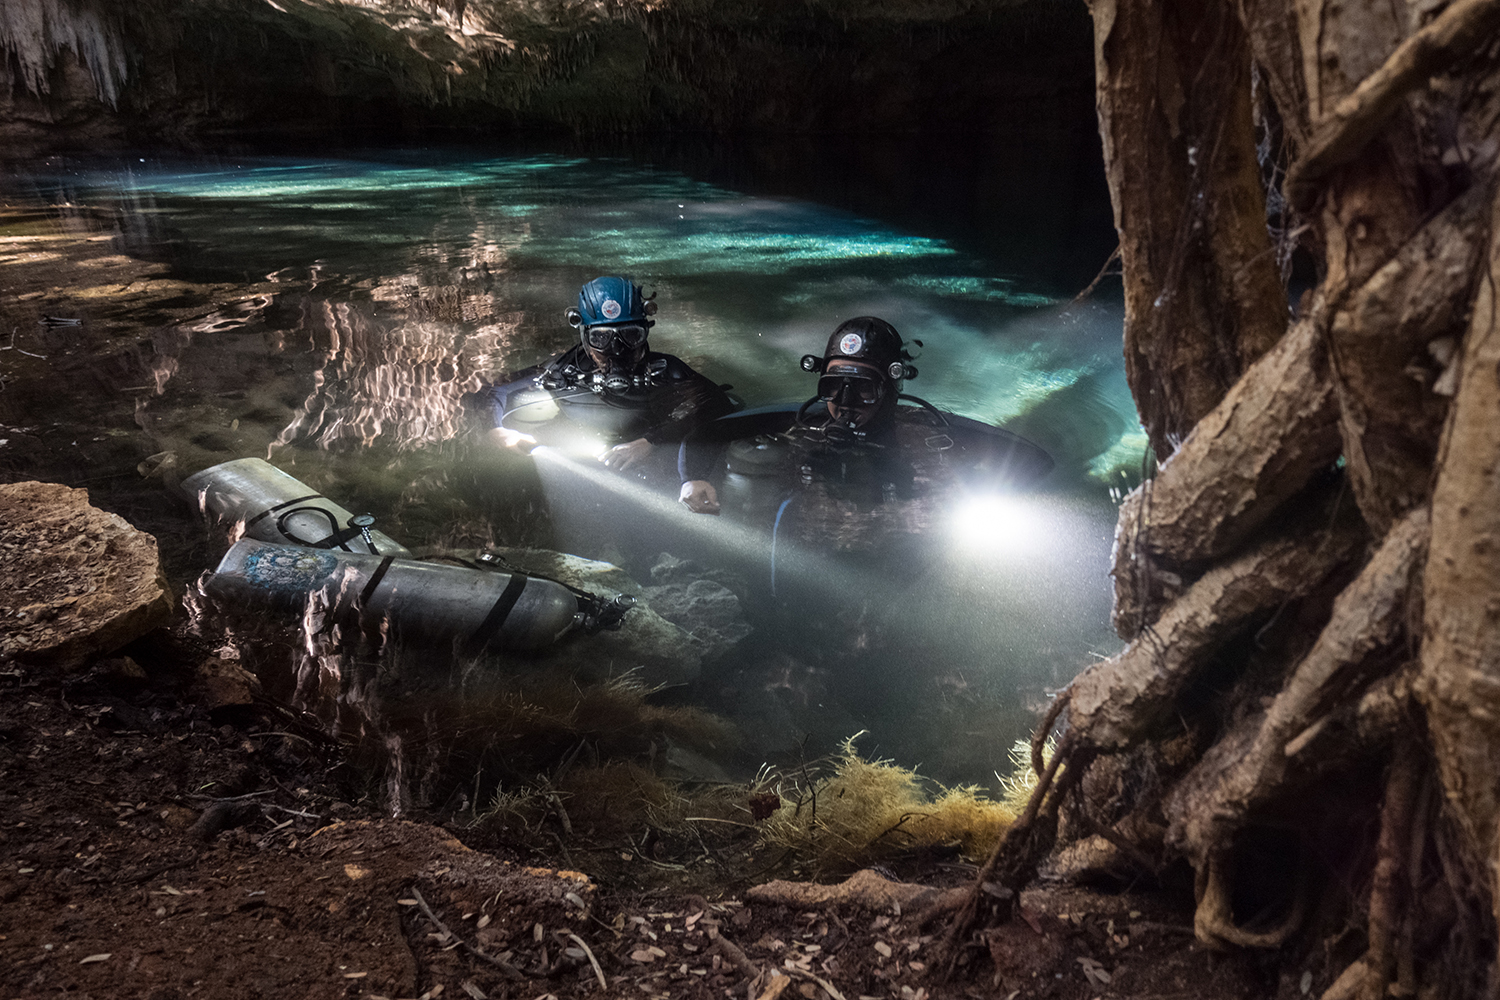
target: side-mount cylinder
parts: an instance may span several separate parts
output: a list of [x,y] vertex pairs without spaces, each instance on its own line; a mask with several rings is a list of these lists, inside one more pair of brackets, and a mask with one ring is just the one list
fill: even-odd
[[322,591],[334,616],[371,623],[387,618],[393,636],[401,640],[453,646],[472,655],[484,649],[527,650],[550,645],[575,628],[618,627],[618,622],[596,622],[597,612],[566,587],[548,579],[376,555],[280,545],[244,538],[232,546],[204,587],[214,599],[245,607],[289,610],[304,607],[311,594]]
[[181,488],[192,503],[226,521],[244,521],[244,537],[268,542],[410,558],[411,552],[384,533],[369,526],[374,522],[365,515],[357,516],[261,458],[242,458],[211,467],[183,480]]

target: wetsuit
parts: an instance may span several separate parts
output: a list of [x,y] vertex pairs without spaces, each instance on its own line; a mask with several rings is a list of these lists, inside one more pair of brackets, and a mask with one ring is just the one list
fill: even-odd
[[679,454],[679,478],[715,482],[722,508],[735,519],[772,528],[781,539],[811,548],[844,552],[877,551],[925,535],[936,527],[949,504],[970,491],[1018,488],[1034,483],[1053,469],[1052,459],[1041,448],[1010,432],[922,405],[896,408],[862,437],[833,425],[822,402],[813,402],[800,416],[792,406],[739,413],[700,427],[685,440]]
[[725,391],[675,356],[650,351],[632,375],[606,377],[580,345],[556,358],[520,373],[489,391],[493,426],[531,434],[540,444],[563,446],[578,443],[608,447],[641,438],[655,445],[677,443],[698,425],[731,412],[735,405]]

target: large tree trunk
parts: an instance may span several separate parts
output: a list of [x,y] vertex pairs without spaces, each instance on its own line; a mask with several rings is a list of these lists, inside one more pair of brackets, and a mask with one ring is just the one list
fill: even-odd
[[[1402,989],[1451,996],[1488,992],[1500,914],[1500,253],[1500,0],[1201,0],[1094,0],[1099,116],[1124,265],[1127,373],[1161,470],[1122,505],[1115,552],[1116,628],[1131,646],[1081,674],[1060,699],[1062,769],[1071,779],[1039,785],[1037,814],[1055,814],[1064,798],[1110,787],[1115,801],[1087,803],[1085,814],[1125,817],[1108,834],[1169,825],[1158,849],[1185,858],[1198,872],[1197,936],[1210,947],[1278,947],[1299,933],[1330,937],[1353,918],[1367,921],[1367,954],[1326,987],[1325,998],[1382,997],[1398,971]],[[1247,832],[1296,829],[1331,877],[1369,889],[1352,911],[1289,901],[1275,927],[1240,926],[1232,909],[1233,878],[1258,877],[1239,847]],[[1151,754],[1164,741],[1198,748],[1196,764],[1179,762],[1131,793],[1126,783],[1082,780],[1077,772]],[[1272,231],[1295,234],[1320,275],[1289,332]],[[1010,839],[1001,852],[1048,850],[1048,835]],[[987,873],[1029,873],[1036,865],[997,856]],[[1419,792],[1440,778],[1444,797]],[[1436,877],[1447,890],[1417,891]]]
[[[1165,458],[1238,378],[1245,368],[1273,345],[1286,327],[1287,311],[1266,226],[1264,193],[1258,172],[1249,88],[1249,47],[1243,26],[1227,5],[1196,0],[1090,0],[1096,24],[1096,71],[1101,128],[1126,284],[1126,374],[1158,458]],[[1213,199],[1200,197],[1205,188],[1216,192]]]
[[[1419,690],[1427,711],[1428,725],[1449,800],[1476,856],[1489,867],[1492,879],[1500,876],[1500,839],[1496,839],[1500,815],[1500,320],[1496,290],[1500,283],[1500,199],[1496,197],[1492,211],[1489,252],[1464,347],[1458,390],[1443,443],[1432,509],[1432,546],[1424,583],[1425,612]],[[1500,902],[1500,885],[1491,885],[1492,898]]]

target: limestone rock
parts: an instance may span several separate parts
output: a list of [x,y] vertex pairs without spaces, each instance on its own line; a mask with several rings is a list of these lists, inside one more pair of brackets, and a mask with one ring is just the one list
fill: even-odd
[[0,591],[0,661],[12,659],[73,669],[93,656],[113,651],[167,620],[172,606],[168,586],[161,571],[155,537],[134,528],[123,519],[90,506],[87,491],[55,484],[25,482],[0,486],[0,577],[6,584]]
[[644,596],[652,610],[688,633],[702,644],[705,658],[715,658],[725,653],[750,633],[751,628],[744,618],[739,599],[732,590],[711,579],[698,579],[688,583],[674,583],[644,588]]
[[253,704],[261,691],[260,681],[238,662],[212,655],[197,666],[192,684],[192,690],[196,701],[211,710]]

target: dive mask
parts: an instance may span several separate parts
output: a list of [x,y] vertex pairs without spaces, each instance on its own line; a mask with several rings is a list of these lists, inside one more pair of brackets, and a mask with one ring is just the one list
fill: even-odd
[[631,324],[614,326],[598,325],[583,328],[582,341],[588,347],[604,353],[622,353],[636,350],[646,343],[648,335],[648,329],[645,325]]
[[885,395],[886,387],[884,380],[861,373],[853,374],[823,375],[818,381],[818,399],[845,407],[871,406],[881,402]]

